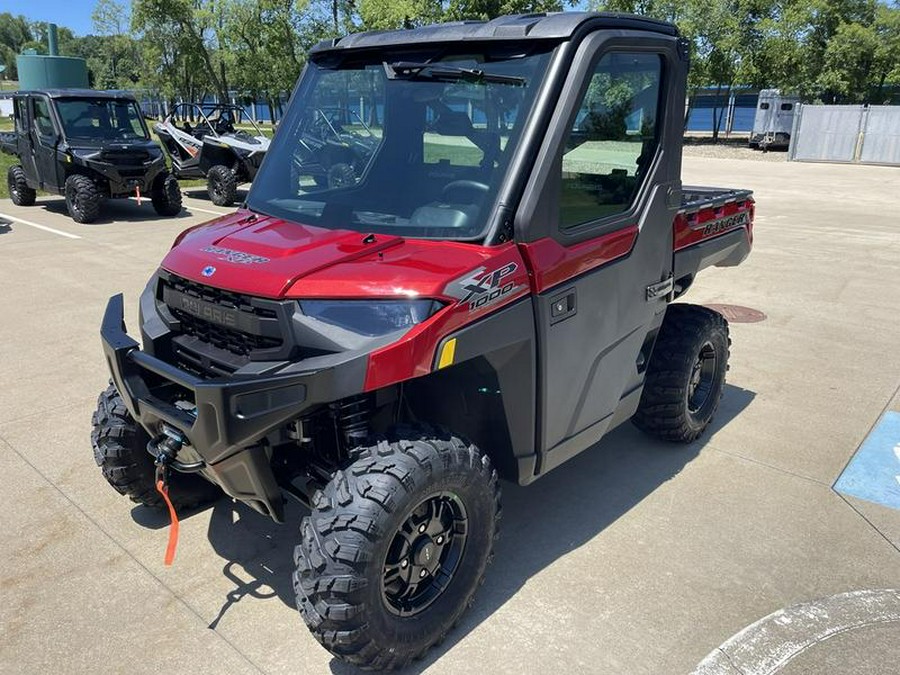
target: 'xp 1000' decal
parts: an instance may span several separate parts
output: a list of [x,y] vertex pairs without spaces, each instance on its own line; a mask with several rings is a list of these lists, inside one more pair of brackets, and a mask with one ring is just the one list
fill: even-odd
[[508,296],[519,288],[519,287],[511,277],[518,268],[517,263],[511,262],[497,269],[488,271],[483,266],[470,275],[452,282],[445,290],[448,294],[459,299],[459,305],[468,305],[469,311],[474,311],[494,303]]
[[738,227],[749,224],[749,214],[746,210],[726,217],[691,225],[691,229],[702,231],[702,236],[706,237],[716,234]]

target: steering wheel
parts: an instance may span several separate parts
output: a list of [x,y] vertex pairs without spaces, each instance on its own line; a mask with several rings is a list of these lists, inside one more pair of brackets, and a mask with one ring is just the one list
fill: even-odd
[[224,112],[216,122],[215,127],[216,133],[223,134],[232,133],[234,129],[232,117],[229,112]]
[[475,200],[479,199],[488,193],[490,189],[487,184],[473,180],[456,180],[445,185],[441,192],[442,200],[449,203],[457,203],[471,201],[466,199],[451,199],[454,192],[460,195],[463,193],[475,193]]

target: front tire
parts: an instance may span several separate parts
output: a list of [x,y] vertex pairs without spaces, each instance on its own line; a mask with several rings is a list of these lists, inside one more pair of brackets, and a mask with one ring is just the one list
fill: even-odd
[[28,187],[25,172],[21,165],[15,165],[8,168],[7,176],[8,192],[13,203],[18,206],[30,206],[34,204],[36,200],[36,191]]
[[640,429],[663,440],[687,443],[699,437],[709,425],[717,409],[723,393],[729,355],[730,340],[727,322],[721,314],[704,307],[686,304],[672,304],[668,308],[648,365],[644,387],[638,409],[631,421]]
[[155,178],[151,194],[151,200],[153,207],[157,214],[162,216],[171,217],[178,215],[182,209],[182,196],[177,179],[172,175],[167,172],[162,172]]
[[472,603],[492,556],[500,512],[500,494],[497,476],[488,458],[475,447],[456,437],[426,428],[403,428],[359,451],[356,460],[313,497],[313,511],[301,524],[301,542],[295,549],[294,587],[298,608],[314,637],[337,658],[365,669],[399,669],[442,640]]
[[237,194],[237,179],[234,173],[231,169],[223,165],[215,165],[209,169],[207,176],[208,190],[208,194],[212,202],[218,206],[231,206],[235,202]]
[[65,196],[67,209],[73,220],[78,223],[93,223],[99,216],[104,197],[102,193],[94,182],[87,176],[75,174],[68,177],[65,183]]
[[[155,461],[146,449],[150,438],[145,429],[132,418],[116,388],[111,384],[99,397],[97,408],[92,417],[92,427],[91,439],[96,463],[101,469],[104,477],[115,490],[135,502],[154,509],[164,510],[166,505],[155,487]],[[189,509],[216,500],[221,494],[220,489],[200,476],[170,471],[169,476],[169,497],[176,509]]]

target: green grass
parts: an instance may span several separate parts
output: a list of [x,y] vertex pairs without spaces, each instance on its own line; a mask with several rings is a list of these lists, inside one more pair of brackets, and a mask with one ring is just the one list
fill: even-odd
[[[6,153],[0,152],[0,181],[0,198],[9,198],[6,175],[9,168],[18,162],[15,157]],[[0,131],[12,131],[13,127],[13,120],[8,117],[0,117]]]
[[6,177],[9,168],[18,162],[17,158],[11,155],[4,153],[0,153],[0,180],[0,198],[9,198],[8,187]]

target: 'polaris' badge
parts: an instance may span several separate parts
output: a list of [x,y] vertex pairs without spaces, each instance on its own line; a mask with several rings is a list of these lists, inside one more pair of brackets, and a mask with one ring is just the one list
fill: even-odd
[[210,277],[214,275],[217,269],[213,266],[205,266],[201,272],[204,277]]

